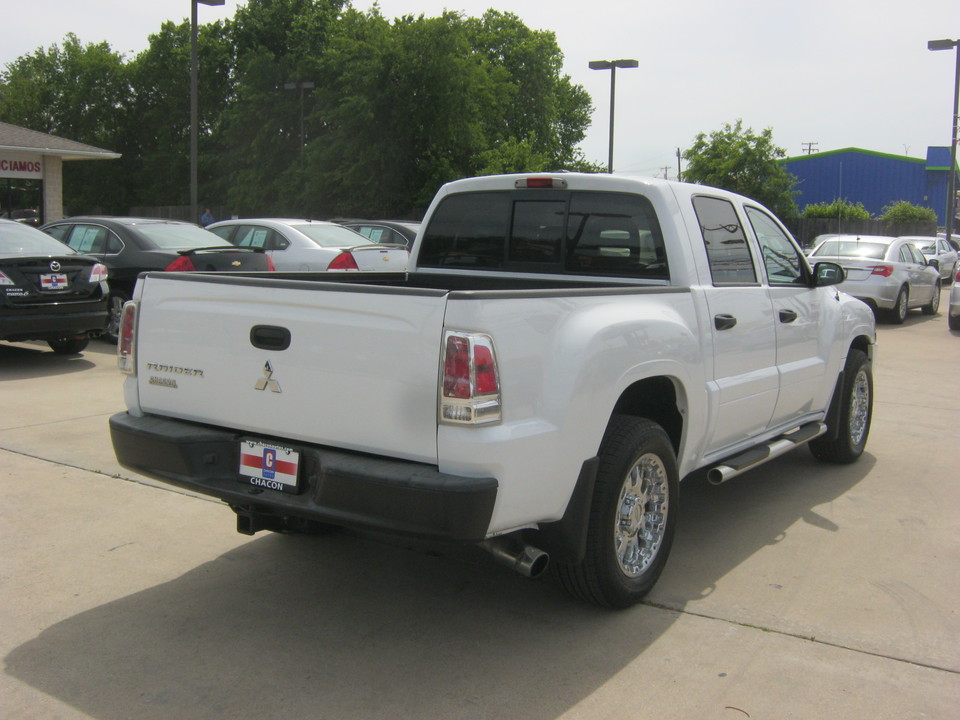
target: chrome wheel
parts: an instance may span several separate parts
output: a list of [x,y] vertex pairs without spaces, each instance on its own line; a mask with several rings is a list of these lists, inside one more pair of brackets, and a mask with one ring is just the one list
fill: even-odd
[[666,524],[669,507],[669,489],[666,469],[660,457],[650,452],[640,457],[628,473],[620,490],[614,527],[614,546],[619,567],[625,575],[632,578],[642,575],[656,559],[666,533]]
[[869,425],[871,404],[869,379],[865,369],[861,368],[856,374],[850,400],[850,419],[849,428],[850,440],[853,445],[860,445],[863,441]]
[[123,305],[126,301],[125,296],[118,294],[110,294],[108,301],[108,317],[106,327],[101,337],[108,342],[117,342],[119,332],[119,328]]

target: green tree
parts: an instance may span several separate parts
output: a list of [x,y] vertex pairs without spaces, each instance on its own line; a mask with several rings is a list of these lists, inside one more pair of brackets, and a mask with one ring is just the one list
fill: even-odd
[[929,208],[916,205],[908,201],[901,200],[884,207],[880,219],[890,223],[913,223],[928,222],[937,223],[937,216],[935,211]]
[[712,186],[739,193],[762,203],[781,217],[794,217],[797,213],[793,189],[797,181],[777,161],[786,155],[785,150],[773,144],[772,129],[767,128],[758,135],[750,128],[745,130],[739,118],[734,125],[726,124],[720,130],[712,132],[709,137],[703,133],[698,134],[691,147],[683,152],[682,156],[688,163],[682,177],[687,181]]
[[[141,205],[185,205],[189,203],[190,85],[190,28],[188,20],[177,24],[165,21],[158,32],[149,37],[149,47],[138,55],[130,65],[132,93],[123,125],[124,161],[133,195]],[[229,24],[218,22],[199,26],[198,31],[198,186],[202,194],[201,203],[220,203],[222,199],[213,195],[211,188],[218,175],[219,156],[224,152],[219,140],[222,110],[232,97],[233,44],[229,36]]]
[[[68,34],[61,45],[54,44],[45,50],[41,48],[10,63],[0,75],[0,120],[97,147],[122,152],[118,142],[124,111],[131,95],[127,68],[121,55],[113,51],[106,42],[84,45],[74,34]],[[118,212],[125,208],[129,199],[120,164],[115,161],[69,162],[64,165],[64,205],[71,213],[102,209],[109,212]]]
[[869,220],[871,215],[860,202],[853,203],[845,199],[837,199],[830,203],[818,203],[807,205],[801,214],[802,218]]

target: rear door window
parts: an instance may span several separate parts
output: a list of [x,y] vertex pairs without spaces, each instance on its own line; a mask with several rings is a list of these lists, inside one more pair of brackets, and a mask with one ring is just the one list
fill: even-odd
[[744,231],[743,226],[732,203],[724,199],[705,196],[697,196],[693,200],[708,258],[714,285],[733,285],[756,284],[757,278],[752,256]]

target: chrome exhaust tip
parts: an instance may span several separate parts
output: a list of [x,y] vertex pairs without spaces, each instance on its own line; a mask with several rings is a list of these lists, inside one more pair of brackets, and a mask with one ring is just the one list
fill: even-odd
[[549,555],[545,552],[526,543],[517,537],[501,536],[482,541],[479,546],[492,555],[496,561],[527,577],[534,578],[538,577],[545,572],[549,564]]

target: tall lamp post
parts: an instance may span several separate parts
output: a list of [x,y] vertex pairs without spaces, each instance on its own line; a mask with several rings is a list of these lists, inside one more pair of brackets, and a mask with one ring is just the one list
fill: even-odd
[[956,67],[953,87],[954,91],[953,111],[952,115],[951,156],[949,173],[948,188],[946,227],[946,237],[949,245],[951,239],[955,217],[956,189],[955,185],[957,145],[958,139],[958,122],[960,122],[960,40],[943,39],[927,41],[928,50],[935,51],[956,49]]
[[197,18],[197,7],[199,3],[211,6],[225,5],[225,0],[191,0],[191,37],[190,60],[190,202],[191,222],[197,222],[199,218],[198,209],[198,111],[198,99]]
[[610,99],[609,137],[608,152],[608,174],[613,172],[614,123],[615,95],[615,81],[617,68],[637,68],[639,63],[634,59],[622,59],[609,61],[604,60],[600,61],[589,61],[589,68],[593,70],[611,70]]

